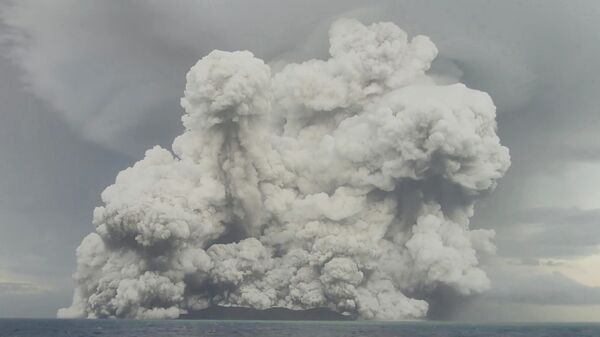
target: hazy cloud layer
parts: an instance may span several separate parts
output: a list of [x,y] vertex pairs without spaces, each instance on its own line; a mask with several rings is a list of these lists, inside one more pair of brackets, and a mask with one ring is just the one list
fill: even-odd
[[583,210],[577,209],[545,208],[535,208],[520,212],[512,217],[506,217],[507,226],[511,227],[516,243],[511,245],[507,243],[504,251],[512,256],[531,257],[567,257],[588,255],[597,252],[600,241],[600,209]]
[[546,305],[600,305],[600,287],[590,287],[577,282],[559,273],[555,273],[545,274],[539,273],[531,275],[519,274],[509,277],[498,283],[490,293],[485,295],[490,298],[498,300],[519,303]]
[[0,282],[0,294],[4,295],[9,294],[16,294],[18,295],[23,294],[34,293],[40,291],[40,290],[36,285],[28,283],[8,282]]

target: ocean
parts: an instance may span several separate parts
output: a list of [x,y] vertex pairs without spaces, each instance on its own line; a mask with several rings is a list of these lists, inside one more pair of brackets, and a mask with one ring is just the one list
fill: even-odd
[[0,319],[0,336],[21,337],[87,337],[102,336],[137,337],[180,336],[235,337],[239,336],[284,337],[335,337],[339,336],[350,337],[469,337],[473,336],[498,337],[600,337],[600,324],[469,324],[426,322],[371,322],[355,321],[351,322],[283,321],[231,321],[185,320],[136,321],[132,320],[64,320],[42,319]]

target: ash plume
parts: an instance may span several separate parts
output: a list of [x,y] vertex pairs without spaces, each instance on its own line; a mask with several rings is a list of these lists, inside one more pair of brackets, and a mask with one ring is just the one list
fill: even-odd
[[171,151],[157,146],[147,151],[144,158],[118,175],[115,182],[102,193],[103,206],[95,208],[93,219],[96,231],[86,236],[77,250],[76,288],[72,305],[57,312],[59,317],[175,318],[184,313],[218,305],[263,309],[281,307],[292,309],[326,308],[363,319],[391,320],[426,317],[429,305],[425,299],[439,289],[447,289],[464,296],[485,291],[491,283],[479,266],[478,254],[494,254],[493,231],[468,229],[476,200],[493,189],[510,165],[508,149],[502,146],[496,133],[495,107],[489,95],[461,84],[439,85],[426,73],[437,54],[436,46],[424,35],[408,39],[407,34],[392,23],[377,23],[366,26],[356,20],[337,20],[330,29],[330,59],[288,65],[274,75],[266,64],[248,51],[213,51],[190,69],[182,102],[185,132],[174,140]]

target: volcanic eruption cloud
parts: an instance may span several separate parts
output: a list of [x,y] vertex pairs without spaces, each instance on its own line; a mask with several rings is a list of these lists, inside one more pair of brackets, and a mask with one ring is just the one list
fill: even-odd
[[174,140],[171,151],[157,146],[147,151],[143,159],[118,174],[116,182],[101,193],[104,205],[96,208],[93,215],[94,232],[85,237],[77,250],[76,288],[72,305],[58,311],[58,317],[176,318],[181,314],[214,306],[248,307],[258,309],[281,307],[292,309],[326,308],[362,319],[393,320],[426,317],[429,307],[426,296],[442,288],[464,296],[485,291],[491,284],[478,262],[478,255],[494,253],[493,230],[468,229],[476,201],[493,189],[510,165],[509,150],[501,145],[496,132],[495,107],[489,95],[461,84],[441,85],[426,73],[438,50],[425,35],[408,39],[406,33],[390,22],[366,26],[355,20],[337,20],[329,31],[330,59],[286,65],[281,71],[272,75],[270,67],[247,51],[226,52],[214,50],[190,69],[182,103],[184,132]]

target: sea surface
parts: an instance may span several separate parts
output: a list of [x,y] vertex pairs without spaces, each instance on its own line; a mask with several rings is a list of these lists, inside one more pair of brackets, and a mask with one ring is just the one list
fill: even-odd
[[76,337],[115,336],[123,337],[186,336],[232,337],[241,336],[288,337],[294,336],[311,337],[332,337],[336,336],[355,337],[421,337],[456,337],[485,336],[510,337],[514,336],[531,337],[600,337],[600,324],[470,324],[423,322],[362,322],[358,321],[348,322],[248,321],[175,320],[165,321],[101,320],[62,320],[40,319],[0,319],[0,336],[41,337],[53,337],[72,336]]

